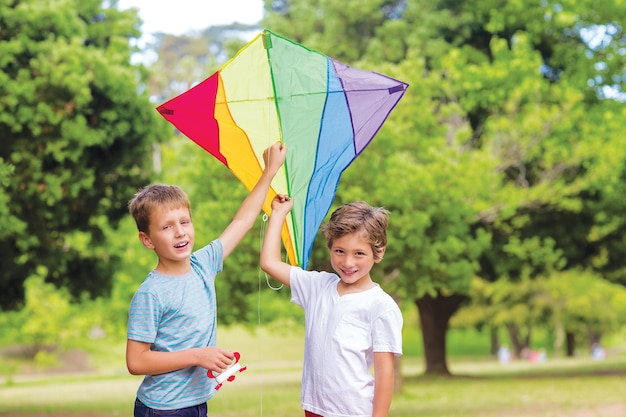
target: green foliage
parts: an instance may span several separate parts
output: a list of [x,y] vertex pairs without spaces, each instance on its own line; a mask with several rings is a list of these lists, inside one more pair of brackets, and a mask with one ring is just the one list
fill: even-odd
[[[472,295],[471,281],[476,275],[500,288],[499,306],[500,322],[527,324],[544,318],[544,312],[526,306],[527,297],[539,291],[535,282],[557,271],[591,267],[620,282],[625,282],[623,201],[624,167],[624,103],[607,98],[607,86],[623,94],[625,63],[623,35],[626,12],[620,0],[612,0],[601,7],[589,0],[578,2],[541,2],[478,0],[425,2],[420,0],[347,2],[293,0],[282,2],[264,2],[268,14],[264,23],[271,29],[355,66],[378,71],[409,82],[410,88],[370,146],[343,175],[335,204],[357,199],[384,206],[392,211],[389,245],[384,261],[375,271],[390,291],[404,299],[435,298],[430,317],[444,317],[444,299],[451,295]],[[514,289],[520,297],[505,296]]]
[[[287,286],[277,286],[276,282],[261,272],[259,276],[259,284],[258,292],[251,294],[247,297],[248,313],[246,320],[247,325],[251,326],[255,326],[261,323],[263,327],[279,334],[291,333],[295,330],[301,331],[305,327],[304,314],[302,308],[290,302],[290,292]],[[251,307],[257,305],[257,310]]]
[[50,284],[46,284],[40,276],[31,278],[25,282],[26,291],[25,306],[20,312],[17,319],[20,331],[16,335],[15,342],[28,347],[36,355],[46,348],[51,348],[67,339],[67,331],[71,331],[71,307],[66,292],[58,291]]
[[575,334],[581,342],[580,346],[587,347],[597,340],[588,337],[595,335],[600,337],[604,334],[614,333],[626,325],[626,308],[624,303],[626,299],[626,287],[608,282],[600,276],[588,271],[569,270],[552,276],[540,283],[541,292],[535,302],[551,310],[551,317],[555,322],[553,327]]
[[86,300],[81,304],[72,303],[70,295],[67,290],[57,288],[53,285],[44,281],[45,271],[42,266],[38,271],[38,275],[34,275],[25,281],[25,300],[24,307],[18,311],[4,313],[1,325],[4,334],[0,344],[21,350],[26,357],[34,358],[35,365],[46,367],[56,364],[57,354],[81,345],[80,340],[88,339],[92,330],[102,324],[94,310]]
[[157,55],[158,59],[150,64],[151,73],[149,83],[150,94],[155,100],[164,101],[188,89],[201,80],[206,78],[215,71],[239,50],[246,42],[247,35],[255,30],[261,31],[255,25],[233,24],[208,27],[199,34],[174,35],[163,33],[156,34],[154,41],[143,52],[146,56],[150,51]]
[[[0,218],[5,219],[0,226],[0,239],[1,239],[14,233],[18,233],[25,228],[26,225],[10,212],[9,203],[9,196],[3,193],[0,193]],[[14,173],[14,166],[4,162],[3,158],[0,157],[0,187],[6,187],[10,182],[10,178]]]
[[[533,336],[528,347],[539,346],[552,349],[559,355],[563,351],[565,332],[574,335],[578,348],[587,350],[592,343],[599,342],[603,335],[617,334],[626,325],[624,307],[625,287],[609,282],[593,272],[574,269],[555,273],[541,280],[523,279],[517,282],[501,280],[492,283],[478,279],[473,280],[472,303],[462,309],[452,322],[457,327],[467,328],[472,327],[484,329],[489,327],[498,328],[514,328],[522,332],[532,332]],[[535,330],[548,329],[553,336],[551,346],[538,341]]]
[[8,182],[3,174],[2,193],[9,200],[0,202],[9,219],[19,219],[11,229],[0,233],[0,250],[3,255],[3,267],[0,273],[0,305],[3,309],[19,307],[24,296],[23,281],[41,266],[46,270],[45,280],[69,289],[74,298],[85,292],[93,296],[110,291],[112,273],[118,260],[118,254],[107,251],[104,240],[103,224],[114,227],[126,211],[126,197],[147,179],[150,143],[163,137],[160,122],[145,94],[140,93],[144,70],[130,65],[130,38],[139,35],[133,26],[137,23],[135,12],[121,12],[114,8],[103,8],[100,0],[44,2],[29,0],[0,3],[0,110],[0,160],[15,168]]

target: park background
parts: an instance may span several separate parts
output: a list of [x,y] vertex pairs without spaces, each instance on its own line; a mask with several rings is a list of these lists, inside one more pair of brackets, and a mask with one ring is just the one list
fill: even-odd
[[[263,20],[257,24],[229,23],[182,35],[159,33],[145,46],[136,10],[121,10],[113,0],[0,1],[0,302],[0,413],[128,415],[138,380],[126,374],[123,349],[128,305],[132,294],[155,263],[154,255],[140,245],[125,205],[138,188],[156,181],[183,186],[191,198],[198,246],[215,238],[226,226],[247,192],[226,168],[167,124],[154,107],[209,76],[264,27],[355,67],[380,72],[409,83],[408,91],[369,147],[343,174],[333,206],[359,199],[391,210],[388,251],[372,277],[397,299],[405,317],[404,348],[391,415],[625,416],[622,379],[626,371],[626,206],[625,3],[621,1],[381,0],[265,1]],[[298,384],[302,342],[302,313],[290,303],[287,289],[275,290],[257,266],[264,221],[260,215],[256,226],[227,262],[217,285],[221,345],[240,351],[249,368],[212,400],[213,415],[291,415],[298,413]],[[318,238],[311,259],[311,269],[329,269],[324,243]],[[508,363],[498,362],[498,348],[506,344],[515,359]],[[602,347],[602,361],[593,358],[593,347]]]

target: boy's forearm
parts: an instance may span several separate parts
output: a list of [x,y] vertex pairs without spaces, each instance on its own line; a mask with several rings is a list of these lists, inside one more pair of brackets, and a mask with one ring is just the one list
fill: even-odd
[[251,191],[246,197],[237,211],[234,218],[236,220],[247,220],[252,225],[255,221],[266,199],[272,179],[272,175],[265,170],[262,175]]
[[231,222],[220,236],[219,238],[222,244],[224,258],[228,257],[246,234],[253,226],[263,206],[274,174],[264,171],[260,179],[245,199],[244,199]]
[[392,353],[375,353],[374,362],[375,360],[374,370],[375,384],[373,408],[373,413],[372,417],[387,417],[388,415],[392,400],[394,383],[394,358]]
[[234,221],[242,224],[246,229],[251,229],[265,202],[273,179],[284,162],[286,148],[281,142],[277,142],[265,150],[263,155],[265,166],[260,177],[235,214]]
[[261,251],[261,267],[268,262],[276,262],[281,260],[281,237],[282,227],[286,216],[282,216],[278,214],[272,214],[269,219]]
[[278,281],[287,286],[290,286],[290,275],[291,265],[281,260],[281,233],[286,214],[278,213],[273,212],[270,218],[261,250],[260,263],[261,269]]
[[373,412],[372,417],[387,417],[389,412],[391,403],[392,395],[392,384],[391,387],[385,387],[381,390],[377,390],[374,396],[373,408]]
[[134,375],[156,375],[175,371],[184,368],[197,365],[197,360],[193,353],[193,350],[188,350],[173,352],[160,352],[148,350],[129,358],[127,362],[129,372]]

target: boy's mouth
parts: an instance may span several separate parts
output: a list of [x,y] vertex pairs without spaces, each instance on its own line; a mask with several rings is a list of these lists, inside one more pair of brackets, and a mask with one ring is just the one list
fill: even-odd
[[354,270],[342,270],[342,271],[344,275],[349,277],[354,275],[358,271]]

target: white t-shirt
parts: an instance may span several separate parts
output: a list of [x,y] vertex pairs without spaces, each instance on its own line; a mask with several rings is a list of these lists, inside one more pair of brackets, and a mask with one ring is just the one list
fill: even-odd
[[402,355],[402,331],[403,319],[397,303],[377,285],[366,291],[339,296],[337,288],[340,278],[335,274],[326,272],[306,271],[292,266],[290,273],[291,301],[304,309],[306,326],[305,346],[301,398],[303,409],[328,417],[372,417],[374,390],[374,378],[370,370],[374,360],[374,352],[391,352],[397,355]]

